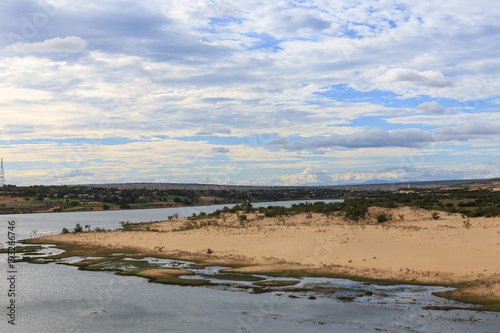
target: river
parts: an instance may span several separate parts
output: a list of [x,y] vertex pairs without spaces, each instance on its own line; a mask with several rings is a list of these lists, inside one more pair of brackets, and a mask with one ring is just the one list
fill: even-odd
[[[53,263],[47,264],[15,263],[14,281],[8,281],[7,254],[0,254],[1,263],[0,306],[3,310],[0,322],[0,332],[219,332],[369,332],[373,331],[402,332],[498,332],[500,318],[498,313],[463,310],[440,311],[422,309],[428,305],[464,305],[433,296],[431,292],[446,290],[448,288],[400,285],[396,286],[381,286],[339,279],[317,278],[302,278],[296,287],[305,288],[315,286],[329,287],[356,292],[363,290],[365,294],[345,301],[337,297],[284,288],[278,292],[255,294],[230,284],[219,286],[187,287],[149,283],[144,278],[119,276],[109,272],[78,271],[76,267]],[[109,229],[119,228],[121,221],[144,222],[163,220],[176,213],[183,217],[202,212],[210,213],[224,206],[213,206],[97,212],[55,213],[0,216],[1,226],[0,238],[7,241],[8,221],[15,221],[15,235],[17,240],[30,237],[34,234],[42,235],[59,233],[63,227],[73,228],[76,223]],[[15,301],[15,326],[8,323],[8,313],[11,300]],[[253,206],[288,205],[298,202],[260,203]],[[219,267],[210,267],[199,273],[216,272]],[[15,296],[8,296],[8,289],[15,287]]]

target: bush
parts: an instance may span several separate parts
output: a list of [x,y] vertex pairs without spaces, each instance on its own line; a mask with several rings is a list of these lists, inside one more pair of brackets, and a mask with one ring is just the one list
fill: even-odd
[[437,220],[441,219],[440,218],[440,216],[438,212],[433,212],[432,215],[432,219]]
[[268,206],[264,213],[265,217],[276,217],[289,214],[288,213],[288,209],[284,207],[278,206]]
[[70,231],[66,228],[63,228],[61,233],[64,234],[68,234],[69,232]]
[[127,203],[121,203],[120,205],[120,209],[129,209],[132,207]]
[[361,218],[364,218],[368,210],[368,206],[363,204],[350,203],[347,207],[344,208],[344,214],[345,218],[355,221],[357,221]]
[[109,210],[110,208],[110,206],[106,204],[104,204],[102,208],[104,209],[102,210]]
[[74,228],[73,232],[78,233],[83,231],[83,229],[81,225],[80,224],[76,224],[75,228]]
[[392,216],[385,213],[381,213],[376,216],[376,218],[378,223],[383,223],[389,221],[391,217]]
[[124,231],[131,231],[133,226],[135,225],[129,221],[125,222],[126,221],[121,221],[120,223],[122,227],[121,229]]

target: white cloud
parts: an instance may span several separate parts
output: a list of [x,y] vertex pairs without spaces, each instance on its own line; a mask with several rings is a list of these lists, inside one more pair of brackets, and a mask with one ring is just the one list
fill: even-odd
[[231,134],[231,130],[228,128],[218,128],[214,129],[207,129],[198,131],[195,135],[204,136],[221,135],[219,134],[225,135],[229,135]]
[[334,134],[324,138],[316,138],[306,141],[288,142],[280,139],[267,142],[271,145],[278,145],[281,149],[292,150],[315,149],[333,147],[358,148],[377,147],[422,147],[432,144],[454,141],[466,141],[474,139],[493,137],[494,138],[500,135],[500,122],[496,123],[490,123],[478,121],[463,124],[457,127],[451,127],[447,126],[439,128],[432,132],[414,128],[405,129],[387,130],[379,128],[373,128],[365,130],[361,130],[352,134],[346,134],[342,135]]
[[405,125],[414,124],[412,125],[418,124],[432,126],[458,126],[462,124],[473,122],[480,120],[492,124],[500,122],[500,113],[479,112],[477,113],[457,113],[441,115],[417,115],[388,118],[384,120],[391,124],[401,124]]
[[19,42],[13,45],[12,49],[19,52],[32,53],[59,52],[68,52],[70,53],[83,51],[86,47],[88,43],[80,37],[72,36],[63,38],[57,37],[58,38],[49,39],[42,42],[28,43]]
[[282,185],[286,186],[315,185],[319,186],[356,184],[371,183],[398,182],[421,181],[446,180],[465,179],[481,179],[498,177],[500,174],[500,166],[496,164],[490,164],[480,165],[468,163],[456,165],[430,165],[407,168],[403,166],[399,167],[382,169],[372,169],[356,171],[352,171],[348,170],[340,172],[324,169],[317,169],[313,167],[307,167],[304,171],[294,174],[288,174],[280,176],[264,177],[243,181],[242,184],[263,185]]
[[439,103],[434,101],[430,102],[425,102],[417,106],[416,110],[425,113],[430,113],[440,115],[450,112],[450,110],[449,110]]
[[216,154],[226,154],[230,152],[230,150],[226,148],[222,147],[215,147],[211,149],[211,153]]
[[383,82],[387,82],[403,84],[410,86],[439,87],[438,88],[446,87],[451,85],[451,80],[447,78],[442,74],[438,72],[434,71],[424,71],[420,72],[416,70],[404,68],[393,68],[389,70],[378,79],[375,81]]

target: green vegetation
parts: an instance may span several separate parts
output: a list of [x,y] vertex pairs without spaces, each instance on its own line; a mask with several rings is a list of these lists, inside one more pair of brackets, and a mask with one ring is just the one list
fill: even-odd
[[462,309],[463,310],[488,311],[493,311],[500,312],[500,304],[496,298],[492,300],[487,297],[481,297],[469,295],[460,288],[458,289],[449,291],[441,292],[437,292],[433,293],[433,295],[461,302],[478,305],[475,307],[469,308],[451,307],[448,309],[438,308],[434,308],[437,310]]
[[327,199],[344,198],[349,194],[349,190],[309,187],[262,187],[256,188],[250,187],[210,186],[213,188],[187,189],[170,188],[164,184],[159,184],[158,189],[152,188],[141,188],[137,187],[123,188],[102,185],[90,186],[43,186],[39,185],[24,187],[10,185],[0,188],[0,214],[30,213],[37,212],[59,212],[124,209],[162,208],[195,205],[218,204],[231,204],[252,201],[265,201],[311,199],[312,198]]
[[376,216],[376,218],[378,223],[383,223],[388,221],[392,219],[392,215],[390,214],[385,213],[381,213]]
[[121,221],[120,224],[122,226],[121,230],[124,231],[132,231],[134,226],[135,226],[135,223],[131,223],[130,221]]
[[[120,275],[135,275],[148,278],[148,281],[151,282],[167,284],[173,284],[183,286],[199,286],[208,284],[210,280],[200,279],[184,279],[177,276],[182,275],[193,275],[193,272],[189,272],[179,271],[178,273],[172,272],[167,273],[162,275],[154,276],[149,276],[134,272],[130,273],[120,273]],[[172,268],[168,271],[174,271]]]
[[213,278],[215,278],[219,280],[234,281],[241,281],[250,282],[266,280],[264,278],[256,276],[249,274],[226,273],[218,273],[213,275]]
[[[86,233],[87,232],[92,232],[90,231],[97,232],[103,232],[107,231],[106,229],[98,227],[94,228],[94,230],[91,230],[91,226],[86,224],[83,228],[80,224],[76,224],[76,225],[72,232],[75,233],[79,233],[84,232],[84,228]],[[121,222],[121,223],[125,223],[125,226],[122,224],[122,227],[129,228],[130,231],[133,226],[135,224],[133,224],[129,222]],[[64,227],[61,232],[61,234],[66,234],[71,233],[69,229]]]
[[[488,217],[500,215],[500,191],[495,192],[487,190],[470,191],[466,190],[447,191],[433,190],[421,190],[420,192],[404,193],[370,192],[354,193],[343,202],[333,203],[320,202],[295,204],[288,208],[282,206],[254,207],[249,203],[238,204],[231,208],[225,207],[210,214],[202,213],[189,217],[190,222],[181,230],[187,230],[201,227],[204,225],[196,224],[196,220],[219,216],[223,213],[234,213],[245,212],[238,216],[241,224],[248,220],[247,213],[259,213],[266,217],[278,217],[303,213],[310,217],[312,213],[319,213],[328,216],[334,214],[341,215],[350,220],[357,221],[365,217],[369,207],[395,208],[404,206],[417,207],[425,209],[456,213],[461,212],[465,218],[471,217],[484,216]],[[460,200],[465,196],[470,197],[477,196],[475,202],[479,202],[474,210],[462,209],[453,206],[444,204],[445,201]],[[391,214],[381,213],[376,216],[377,222],[382,223],[389,221],[393,218]],[[435,211],[431,214],[431,218],[435,220],[440,219],[440,213]],[[400,214],[399,219],[404,221],[404,215]]]
[[266,286],[272,287],[289,286],[298,284],[301,281],[297,280],[267,280],[269,281],[254,282],[253,284],[255,285],[267,287]]
[[[469,217],[488,216],[500,216],[500,191],[493,191],[487,188],[477,189],[472,181],[468,181],[471,187],[460,186],[443,188],[433,188],[415,187],[408,191],[394,191],[395,185],[328,187],[264,187],[184,185],[185,189],[179,189],[181,185],[149,184],[148,188],[139,184],[123,185],[124,189],[113,185],[77,186],[36,186],[20,187],[10,185],[0,188],[0,214],[25,213],[44,211],[73,211],[172,207],[204,204],[240,204],[245,214],[249,213],[246,206],[250,202],[288,200],[329,199],[346,199],[346,205],[336,212],[343,212],[345,217],[354,221],[364,217],[369,206],[392,208],[403,206],[412,206],[432,210],[463,214]],[[280,207],[266,210],[265,215],[271,218],[289,213]],[[441,182],[449,184],[467,183],[467,181],[453,182]],[[438,184],[430,182],[417,184],[423,186]]]

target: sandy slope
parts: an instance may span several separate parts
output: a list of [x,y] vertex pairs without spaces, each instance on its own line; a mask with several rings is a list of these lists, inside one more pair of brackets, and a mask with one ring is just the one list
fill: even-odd
[[[133,248],[142,252],[154,252],[166,256],[170,254],[190,258],[194,255],[203,261],[250,266],[238,270],[249,272],[282,271],[284,275],[289,270],[306,268],[317,273],[347,274],[373,278],[392,279],[444,284],[478,280],[482,280],[481,286],[476,289],[475,293],[500,299],[500,218],[482,218],[470,219],[471,227],[464,227],[464,219],[459,215],[440,212],[441,219],[433,220],[429,211],[405,207],[392,210],[372,208],[367,218],[363,221],[355,223],[336,216],[313,215],[308,217],[304,214],[283,218],[262,218],[248,213],[248,221],[242,226],[235,215],[228,214],[217,221],[220,225],[185,231],[171,231],[187,224],[187,220],[166,221],[147,225],[150,230],[157,229],[163,232],[139,231],[72,234],[42,237],[44,242],[76,243],[118,249]],[[381,224],[375,223],[375,216],[382,211],[392,214],[392,221]],[[208,247],[215,252],[207,256]]]

